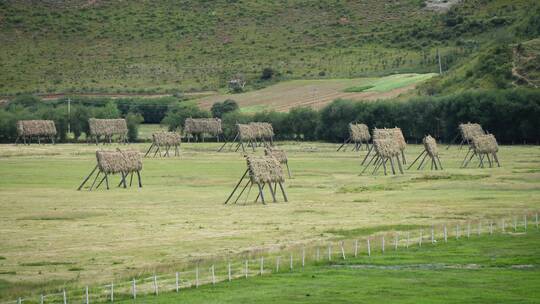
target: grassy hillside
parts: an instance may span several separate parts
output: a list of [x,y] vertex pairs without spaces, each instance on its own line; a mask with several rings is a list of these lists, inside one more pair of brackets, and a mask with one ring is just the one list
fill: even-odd
[[297,0],[270,1],[258,0],[177,1],[167,0],[124,2],[120,1],[0,1],[0,93],[33,92],[145,91],[158,92],[214,89],[225,86],[232,74],[244,73],[250,86],[259,87],[258,79],[264,67],[270,67],[277,72],[277,78],[341,78],[409,71],[420,72],[436,71],[436,48],[441,51],[444,70],[475,51],[519,20],[534,1],[467,0],[449,13],[438,13],[426,8],[422,0],[389,1]]

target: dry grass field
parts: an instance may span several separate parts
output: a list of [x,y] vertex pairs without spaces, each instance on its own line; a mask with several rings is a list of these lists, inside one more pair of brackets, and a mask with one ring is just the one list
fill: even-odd
[[[384,77],[375,78],[332,79],[314,80],[296,80],[281,82],[263,89],[240,94],[222,94],[206,96],[196,100],[200,107],[208,109],[216,102],[221,102],[227,99],[232,99],[238,102],[243,111],[250,112],[265,110],[274,110],[284,112],[294,107],[305,106],[316,108],[320,108],[339,98],[353,100],[372,100],[394,98],[415,88],[417,84],[431,77],[435,74],[398,74]],[[345,92],[345,89],[357,86],[374,86],[362,92]]]
[[[288,152],[293,179],[285,181],[290,203],[283,203],[222,205],[245,168],[245,162],[239,153],[216,153],[217,143],[183,144],[181,158],[144,159],[143,188],[100,190],[92,192],[74,190],[94,166],[96,146],[80,144],[16,146],[0,145],[0,298],[12,298],[44,285],[52,287],[75,281],[85,284],[108,281],[112,278],[125,278],[134,273],[175,266],[191,259],[213,255],[228,255],[256,248],[273,248],[299,243],[321,242],[344,235],[352,236],[365,227],[373,231],[391,230],[394,225],[405,224],[427,225],[460,219],[493,218],[540,209],[540,146],[502,146],[499,155],[503,167],[491,169],[459,169],[459,164],[466,151],[453,146],[448,150],[441,149],[441,159],[446,170],[439,172],[409,170],[405,175],[391,176],[360,175],[360,154],[353,152],[335,152],[336,144],[307,142],[285,142],[278,145]],[[420,145],[408,145],[406,153],[410,162],[420,151]],[[133,144],[129,146],[144,152],[148,144]]]

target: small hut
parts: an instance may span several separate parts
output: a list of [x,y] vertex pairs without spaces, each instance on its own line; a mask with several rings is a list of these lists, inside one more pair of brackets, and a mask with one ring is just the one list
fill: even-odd
[[497,156],[498,148],[498,144],[496,139],[494,135],[490,134],[486,134],[484,135],[477,135],[472,138],[471,142],[471,146],[469,150],[462,163],[462,167],[465,168],[469,165],[472,159],[476,156],[479,161],[479,167],[484,168],[485,166],[485,160],[487,160],[490,168],[493,167],[493,163],[496,162],[498,167],[501,167]]
[[258,190],[258,194],[255,200],[256,203],[260,199],[263,204],[266,204],[263,189],[267,186],[274,202],[276,202],[277,188],[279,186],[285,202],[288,201],[283,184],[284,182],[284,177],[280,163],[276,158],[267,156],[246,156],[247,168],[246,170],[225,202],[226,205],[239,189],[245,179],[248,178],[234,202],[236,203],[248,187],[248,191],[246,196],[246,200],[248,199],[253,185],[257,185]]
[[23,143],[30,145],[32,138],[36,138],[39,145],[41,143],[41,139],[44,138],[49,139],[54,145],[54,139],[57,134],[57,132],[54,121],[50,120],[21,120],[17,122],[17,132],[18,136],[16,140],[16,144],[22,139]]
[[204,142],[205,135],[209,135],[216,138],[216,142],[220,140],[220,136],[223,134],[222,125],[221,119],[217,118],[186,118],[184,125],[184,134],[188,140],[188,143],[191,137],[197,140]]
[[128,133],[127,123],[125,119],[102,119],[90,118],[89,121],[90,136],[88,136],[87,141],[94,139],[96,144],[97,145],[102,138],[104,143],[112,143],[113,137],[117,137],[119,143],[127,143],[128,139],[127,137]]
[[152,143],[144,156],[145,157],[154,150],[153,158],[159,153],[160,158],[162,155],[162,150],[163,150],[165,158],[169,156],[169,150],[174,147],[174,156],[179,156],[179,149],[181,142],[181,137],[179,133],[173,132],[166,132],[160,131],[162,132],[156,132],[152,134]]
[[426,158],[429,157],[431,161],[431,170],[435,169],[436,170],[443,169],[439,156],[437,143],[435,139],[430,135],[428,135],[423,138],[422,142],[423,142],[424,149],[408,168],[409,170],[423,155],[423,157],[417,169],[418,170],[422,169],[428,162],[425,162]]
[[[234,148],[236,153],[241,147],[244,153],[246,146],[251,147],[254,152],[257,146],[269,147],[273,146],[273,142],[274,132],[272,125],[270,123],[260,122],[253,122],[248,124],[236,124],[237,132],[232,142],[231,142],[228,150],[230,151]],[[222,151],[228,143],[224,143],[219,149],[218,152]],[[236,146],[234,147],[235,142]]]
[[[108,190],[109,188],[109,176],[117,174],[121,174],[121,179],[118,187],[122,186],[127,189],[127,182],[126,180],[129,174],[130,176],[129,186],[131,187],[134,173],[136,173],[138,180],[139,188],[143,187],[140,172],[142,169],[142,159],[138,151],[125,150],[125,151],[118,149],[115,151],[96,151],[97,164],[87,177],[83,181],[80,185],[77,190],[81,190],[88,181],[94,176],[94,180],[89,188],[89,191],[93,190],[97,181],[98,185],[94,189],[98,189],[104,181]],[[104,176],[98,181],[101,174]]]
[[291,173],[288,164],[288,159],[286,154],[284,150],[275,148],[276,147],[266,147],[264,151],[266,156],[273,157],[281,164],[286,166],[289,179],[290,177],[291,179]]
[[364,124],[350,123],[349,126],[349,136],[344,142],[336,151],[340,151],[343,147],[343,151],[345,151],[348,144],[353,143],[354,145],[353,151],[358,151],[362,148],[362,144],[366,144],[366,149],[369,149],[369,142],[371,139],[371,137],[368,126]]

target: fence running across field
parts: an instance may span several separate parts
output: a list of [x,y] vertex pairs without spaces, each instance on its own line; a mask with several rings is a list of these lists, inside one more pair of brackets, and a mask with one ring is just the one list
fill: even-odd
[[129,281],[113,282],[109,284],[72,289],[65,289],[55,293],[41,294],[0,303],[0,304],[41,303],[87,303],[113,302],[117,300],[134,299],[141,296],[152,295],[158,296],[162,293],[179,292],[187,288],[196,288],[202,285],[211,284],[243,278],[247,279],[251,276],[259,276],[282,272],[290,272],[304,268],[307,264],[361,256],[369,256],[377,254],[383,254],[387,251],[395,251],[413,246],[421,246],[426,243],[434,244],[448,241],[449,238],[459,239],[464,238],[470,239],[485,233],[526,232],[532,224],[533,229],[539,230],[539,223],[538,212],[502,218],[497,220],[493,219],[457,222],[408,231],[381,232],[365,237],[353,240],[327,242],[324,246],[320,245],[309,246],[305,245],[291,247],[284,251],[251,253],[251,256],[228,261],[216,262],[211,260],[198,262],[191,269],[167,274],[158,274],[147,277],[135,278]]

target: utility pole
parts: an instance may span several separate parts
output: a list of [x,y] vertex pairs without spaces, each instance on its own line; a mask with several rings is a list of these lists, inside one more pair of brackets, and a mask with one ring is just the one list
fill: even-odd
[[71,132],[70,129],[70,106],[71,100],[68,96],[68,137]]
[[440,54],[439,49],[437,49],[437,53],[439,68],[439,74],[442,75],[442,71],[441,58]]

